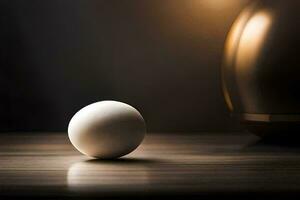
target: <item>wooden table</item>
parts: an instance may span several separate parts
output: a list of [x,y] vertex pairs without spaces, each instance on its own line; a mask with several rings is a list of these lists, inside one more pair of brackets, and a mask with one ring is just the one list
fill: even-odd
[[8,133],[0,135],[0,198],[6,196],[33,196],[70,198],[93,197],[136,197],[143,198],[159,196],[193,197],[206,196],[259,196],[300,195],[300,149],[295,145],[280,145],[267,143],[250,134],[244,133],[154,133],[148,134],[141,146],[135,151],[122,159],[105,161],[89,159],[75,150],[69,142],[66,133]]

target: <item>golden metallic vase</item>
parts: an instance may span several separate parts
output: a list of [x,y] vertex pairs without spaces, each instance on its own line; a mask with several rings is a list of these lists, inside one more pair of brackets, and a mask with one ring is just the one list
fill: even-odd
[[247,128],[249,130],[260,136],[279,135],[293,134],[299,132],[300,128],[300,39],[300,1],[296,0],[261,0],[257,1],[252,1],[236,20],[228,36],[225,47],[224,64],[222,69],[223,89],[226,102],[229,108],[233,113],[238,115]]

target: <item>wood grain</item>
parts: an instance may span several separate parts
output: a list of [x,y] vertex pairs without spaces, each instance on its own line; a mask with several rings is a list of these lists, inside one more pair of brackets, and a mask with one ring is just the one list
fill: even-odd
[[69,142],[66,133],[8,133],[0,135],[0,196],[34,196],[53,197],[57,196],[69,198],[82,197],[119,197],[130,196],[134,197],[141,196],[145,197],[165,195],[170,196],[180,195],[184,196],[239,195],[298,195],[300,188],[300,147],[288,145],[266,144],[253,135],[245,133],[201,133],[197,134],[179,133],[153,133],[148,135],[140,147],[128,156],[118,160],[94,160],[86,157],[77,152]]

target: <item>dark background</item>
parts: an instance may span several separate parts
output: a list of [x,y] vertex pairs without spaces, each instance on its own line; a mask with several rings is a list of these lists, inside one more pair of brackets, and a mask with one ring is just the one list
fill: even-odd
[[220,70],[224,42],[231,25],[247,0],[42,0],[0,0],[1,27],[0,34],[0,84],[0,131],[65,131],[72,115],[83,106],[101,100],[119,100],[130,104],[140,110],[147,122],[149,131],[229,131],[239,129],[236,121],[230,117],[223,98],[220,85]]

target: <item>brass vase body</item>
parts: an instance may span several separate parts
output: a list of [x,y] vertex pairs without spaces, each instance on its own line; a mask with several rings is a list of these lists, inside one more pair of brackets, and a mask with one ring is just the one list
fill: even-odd
[[296,0],[261,0],[257,1],[253,1],[240,15],[234,24],[228,36],[225,48],[224,62],[222,70],[223,86],[223,90],[226,102],[229,108],[233,113],[238,115],[240,119],[247,129],[260,136],[280,135],[293,134],[299,132],[300,128],[300,67],[299,63],[300,55],[300,1]]

